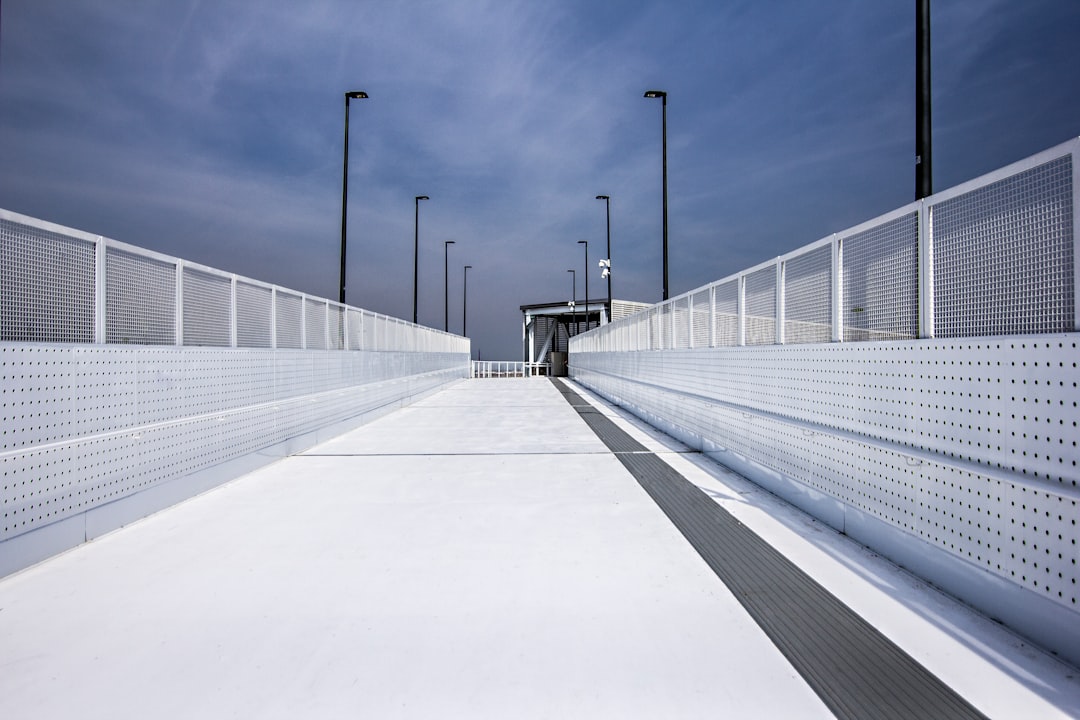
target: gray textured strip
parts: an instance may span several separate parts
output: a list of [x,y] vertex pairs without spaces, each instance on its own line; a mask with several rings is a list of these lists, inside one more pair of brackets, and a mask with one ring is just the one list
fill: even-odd
[[936,719],[985,717],[949,687],[696,487],[586,402],[563,382],[553,379],[555,386],[654,500],[802,676],[838,718]]

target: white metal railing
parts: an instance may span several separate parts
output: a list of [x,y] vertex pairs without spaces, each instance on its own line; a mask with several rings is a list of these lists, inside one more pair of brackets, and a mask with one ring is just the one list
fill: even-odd
[[472,361],[472,378],[523,378],[539,376],[549,376],[551,372],[551,363],[544,363],[513,361]]
[[380,314],[229,273],[92,234],[0,209],[0,341],[274,348],[469,353],[468,339]]
[[1076,230],[1080,208],[1080,138],[584,334],[570,339],[570,372],[574,379],[829,524],[1073,661],[1080,662],[1080,571],[1077,566],[1080,452],[1077,448],[1078,275]]
[[1078,138],[972,181],[944,191],[632,315],[571,338],[570,352],[626,351],[760,345],[989,336],[1073,331],[1080,328],[1080,286],[1075,229],[1080,202]]

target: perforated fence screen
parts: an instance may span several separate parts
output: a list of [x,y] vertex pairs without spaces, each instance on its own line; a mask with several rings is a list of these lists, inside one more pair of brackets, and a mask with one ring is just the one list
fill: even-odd
[[918,213],[910,213],[842,239],[843,269],[843,299],[842,306],[845,341],[859,341],[885,339],[908,339],[916,336],[918,328]]
[[[469,353],[467,338],[394,319],[393,329],[385,317],[171,257],[145,249],[0,209],[0,342],[86,343],[334,350],[387,350],[378,342],[391,343],[397,349],[412,352]],[[364,317],[373,328],[377,323],[387,331],[373,332],[365,345]]]
[[934,334],[944,337],[1072,331],[1075,322],[1072,157],[1068,155],[930,207],[934,241]]
[[325,302],[307,297],[304,302],[305,324],[305,348],[310,349],[327,349],[327,315]]
[[734,346],[738,344],[739,309],[738,304],[738,280],[733,280],[715,286],[714,293],[714,299],[715,315],[714,319],[715,331],[715,345],[720,346]]
[[303,347],[303,311],[302,300],[300,296],[278,291],[276,295],[276,333],[277,347],[298,349]]
[[184,268],[183,277],[184,290],[183,295],[183,336],[185,345],[228,347],[231,343],[231,281],[229,277],[217,275],[190,268]]
[[174,263],[117,249],[109,248],[106,255],[106,338],[108,343],[135,344],[175,344],[176,268]]
[[708,347],[710,340],[710,319],[711,305],[709,288],[693,294],[691,298],[692,316],[692,338],[694,347]]
[[0,218],[0,340],[17,341],[92,342],[94,338],[95,278],[95,243],[70,237],[21,223]]
[[785,343],[801,343],[828,342],[832,337],[832,247],[825,245],[785,261],[784,274],[785,291],[784,338]]
[[776,267],[769,266],[747,275],[745,279],[745,341],[747,345],[776,343]]
[[273,330],[272,325],[272,288],[242,282],[238,282],[236,287],[237,345],[241,347],[272,347]]
[[[570,352],[597,352],[628,344],[639,350],[680,349],[752,345],[905,340],[936,337],[984,337],[1078,331],[1076,240],[1079,138],[977,179],[927,198],[744,271],[653,306],[647,313],[647,337],[621,331],[624,326],[640,327],[643,321],[626,317],[573,340]],[[776,292],[778,262],[783,292]],[[783,321],[783,333],[777,333],[777,323]]]

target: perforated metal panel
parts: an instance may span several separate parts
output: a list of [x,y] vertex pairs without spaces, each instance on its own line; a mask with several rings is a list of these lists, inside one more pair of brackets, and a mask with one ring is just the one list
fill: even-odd
[[706,289],[693,294],[691,298],[692,308],[693,347],[708,347],[710,343],[710,327],[711,309],[710,290]]
[[[134,495],[157,484],[182,478],[335,423],[386,407],[469,374],[469,340],[377,316],[364,324],[361,311],[333,305],[328,324],[327,303],[208,269],[184,264],[178,287],[179,260],[0,210],[0,542]],[[327,352],[345,348],[346,312],[356,321],[356,339],[366,325],[386,331],[373,333],[368,352]],[[140,501],[94,515],[98,524],[149,511],[145,494]],[[392,352],[392,348],[431,349],[425,353]],[[175,485],[168,494],[178,498],[188,491]],[[306,338],[313,352],[300,352]],[[103,281],[104,299],[96,293]]]
[[430,389],[468,374],[468,354],[377,352],[332,353],[220,348],[46,345],[0,344],[0,418],[3,422],[0,449],[0,541],[136,493],[164,481],[173,480]]
[[672,331],[672,303],[666,302],[660,305],[660,334],[656,338],[659,342],[657,348],[661,350],[670,350],[675,347],[674,342],[674,335]]
[[95,277],[95,244],[5,219],[0,219],[0,340],[42,342],[92,342],[94,338]]
[[940,337],[975,336],[1071,331],[1075,326],[1072,156],[1065,156],[932,206],[935,298],[934,303],[935,334]]
[[715,346],[738,346],[738,330],[739,326],[738,311],[738,280],[732,280],[715,286],[714,298],[715,308]]
[[1003,339],[943,340],[670,351],[634,355],[632,366],[620,353],[588,353],[575,356],[574,379],[696,435],[723,449],[869,514],[948,553],[1073,609],[1077,608],[1080,477],[1080,407],[1080,335],[1030,336]]
[[363,335],[363,348],[377,348],[381,347],[379,337],[379,330],[382,324],[381,318],[371,313],[365,312],[362,331]]
[[649,349],[662,349],[665,347],[664,343],[665,327],[664,329],[662,310],[659,306],[648,310],[649,320]]
[[690,347],[689,307],[688,304],[689,298],[681,298],[668,306],[669,310],[670,319],[673,325],[673,347],[679,349],[685,349]]
[[184,345],[197,346],[213,346],[226,347],[231,344],[231,281],[229,277],[210,273],[185,266],[183,273],[183,335]]
[[830,341],[832,332],[832,248],[826,245],[785,261],[784,274],[784,342],[790,344],[824,342]]
[[303,316],[302,297],[278,290],[276,294],[275,320],[276,324],[276,342],[278,348],[301,348],[303,344],[303,334],[302,330]]
[[363,343],[363,313],[354,309],[348,309],[348,345],[351,350],[364,349]]
[[237,345],[241,347],[257,347],[268,348],[272,346],[272,314],[273,304],[271,288],[238,281],[236,288]]
[[843,316],[845,341],[907,339],[917,337],[918,324],[918,215],[913,212],[842,239],[843,275]]
[[342,350],[345,346],[345,310],[344,306],[336,305],[329,305],[329,322],[330,342],[329,349],[336,350]]
[[175,344],[176,276],[176,267],[174,263],[110,247],[106,251],[106,339],[107,343],[155,345],[154,344]]
[[310,349],[327,349],[327,309],[325,301],[305,297],[304,306],[305,348]]
[[744,280],[745,312],[745,345],[772,344],[776,342],[776,268],[769,266],[746,275]]

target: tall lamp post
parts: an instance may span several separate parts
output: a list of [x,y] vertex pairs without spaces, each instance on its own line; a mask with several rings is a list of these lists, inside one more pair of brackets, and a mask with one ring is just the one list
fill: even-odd
[[467,338],[467,284],[468,270],[473,267],[470,265],[464,265],[463,292],[463,315],[462,336]]
[[607,284],[607,291],[609,306],[609,319],[610,321],[611,305],[613,296],[611,282],[611,234],[610,211],[610,196],[606,195],[597,195],[596,200],[604,200],[606,204],[607,236],[607,244],[606,248],[607,254],[606,274]]
[[588,281],[589,273],[588,250],[588,241],[584,240],[580,240],[577,244],[584,244],[585,248],[585,305],[586,327],[587,332],[589,328],[589,300]]
[[916,201],[932,194],[931,129],[931,61],[930,30],[930,0],[916,0],[916,41],[917,47],[916,64]]
[[[577,334],[576,303],[576,271],[571,268],[566,271],[572,274],[572,299],[571,303],[573,322],[575,329],[575,334]],[[572,334],[568,333],[568,338]]]
[[448,248],[450,244],[455,244],[455,240],[449,240],[444,242],[444,331],[448,332]]
[[413,309],[413,323],[418,324],[418,314],[417,310],[418,302],[418,252],[419,254],[418,230],[419,204],[421,200],[430,200],[429,196],[415,196],[415,213],[414,236],[414,276]]
[[644,93],[644,98],[660,98],[662,102],[662,118],[663,190],[663,300],[667,300],[669,296],[668,267],[668,200],[667,177],[667,148],[666,115],[667,92],[658,90],[651,90]]
[[345,119],[344,142],[344,159],[342,201],[341,242],[339,297],[339,302],[345,305],[346,297],[346,227],[347,205],[348,158],[349,132],[349,111],[351,99],[365,99],[369,96],[362,91],[345,92]]

